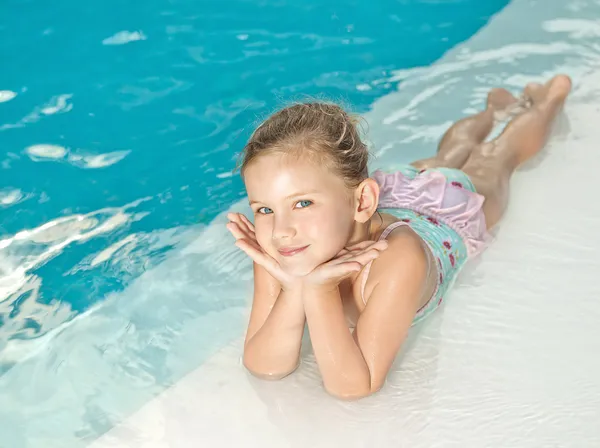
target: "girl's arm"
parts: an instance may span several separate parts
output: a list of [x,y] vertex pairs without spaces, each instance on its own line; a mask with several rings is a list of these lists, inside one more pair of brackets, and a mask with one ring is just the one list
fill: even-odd
[[416,312],[427,278],[427,256],[419,241],[409,234],[401,233],[389,238],[389,246],[373,264],[371,271],[375,285],[366,306],[357,323],[354,335],[350,333],[344,315],[338,287],[304,287],[302,295],[308,326],[315,355],[326,389],[332,395],[345,399],[361,398],[379,390],[384,383],[389,370],[407,334]]
[[289,374],[297,367],[305,323],[305,317],[296,279],[284,273],[276,262],[260,246],[256,238],[254,225],[241,213],[229,213],[227,228],[236,239],[236,245],[254,260],[254,294],[250,318],[244,346],[243,363],[248,370],[257,376],[269,379],[279,379]]
[[305,317],[300,290],[299,288],[290,288],[284,291],[277,280],[270,275],[262,266],[254,263],[254,294],[250,318],[244,348],[243,363],[250,372],[259,377],[269,379],[280,379],[293,372],[298,367],[302,338],[305,325]]

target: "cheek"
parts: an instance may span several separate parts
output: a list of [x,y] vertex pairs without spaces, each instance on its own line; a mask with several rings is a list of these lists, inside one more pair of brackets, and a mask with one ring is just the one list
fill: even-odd
[[[334,255],[345,246],[351,235],[352,230],[353,220],[349,218],[346,209],[325,214],[318,219],[314,219],[306,224],[309,229],[310,233],[328,253],[327,255]],[[333,252],[332,254],[328,252]]]

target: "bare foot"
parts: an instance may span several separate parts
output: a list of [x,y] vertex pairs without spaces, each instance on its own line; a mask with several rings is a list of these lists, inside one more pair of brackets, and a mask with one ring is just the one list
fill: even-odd
[[530,83],[524,88],[524,96],[529,98],[532,103],[531,111],[536,113],[527,114],[517,119],[511,128],[517,137],[513,137],[514,143],[512,147],[519,149],[515,152],[518,166],[538,153],[544,146],[552,127],[553,121],[564,105],[564,103],[572,88],[571,79],[565,75],[557,75],[544,84]]
[[494,118],[496,122],[500,122],[505,121],[515,116],[520,114],[530,106],[524,98],[517,98],[507,90],[503,88],[493,88],[488,94],[487,103],[487,107],[494,110]]
[[532,101],[534,103],[538,103],[542,102],[546,95],[547,91],[546,85],[541,84],[537,83],[528,83],[524,89],[523,93],[525,97]]
[[563,102],[567,97],[571,91],[572,87],[572,82],[570,78],[566,75],[557,75],[549,81],[547,90],[546,101],[552,101]]
[[564,101],[570,92],[572,87],[571,79],[565,75],[557,75],[551,79],[545,84],[531,83],[526,86],[524,90],[524,96],[528,97],[535,105],[546,101],[557,101],[561,102]]
[[487,107],[493,109],[497,111],[501,111],[506,109],[518,102],[517,98],[507,90],[503,88],[492,88],[488,94],[487,101]]

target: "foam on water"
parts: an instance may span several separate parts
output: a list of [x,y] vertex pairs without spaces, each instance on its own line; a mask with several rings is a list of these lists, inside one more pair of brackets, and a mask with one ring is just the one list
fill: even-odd
[[14,92],[9,90],[0,90],[0,103],[5,102],[7,102],[13,99],[18,95]]
[[[177,247],[163,263],[146,271],[121,292],[34,343],[22,344],[29,356],[0,377],[0,433],[6,446],[79,447],[109,431],[90,445],[94,448],[123,447],[139,448],[215,446],[300,447],[362,446],[459,447],[600,446],[600,373],[599,286],[594,280],[600,266],[594,248],[600,247],[598,235],[600,178],[597,174],[600,109],[600,34],[596,33],[600,1],[514,1],[483,30],[432,66],[395,73],[391,82],[402,80],[399,90],[376,101],[366,117],[376,158],[373,168],[388,167],[433,153],[438,139],[451,122],[483,104],[486,90],[495,85],[515,89],[529,81],[544,80],[558,71],[572,75],[575,88],[545,153],[514,176],[511,205],[493,246],[462,274],[445,306],[411,334],[381,393],[352,404],[332,399],[323,391],[313,356],[306,347],[300,369],[280,382],[262,382],[247,375],[239,361],[251,281],[251,263],[231,245],[223,214],[207,227],[157,232],[158,241],[177,241]],[[216,335],[232,342],[217,353],[204,342]],[[191,373],[162,394],[157,384],[167,384],[187,372]],[[122,251],[130,244],[124,240],[109,250]],[[232,209],[247,212],[243,200]]]

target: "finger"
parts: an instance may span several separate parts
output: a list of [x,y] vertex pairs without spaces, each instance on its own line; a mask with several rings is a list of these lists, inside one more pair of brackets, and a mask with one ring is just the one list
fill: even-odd
[[266,253],[262,247],[258,242],[253,236],[249,236],[251,237],[246,237],[239,240],[237,241],[243,241],[251,246],[256,250],[262,253]]
[[229,230],[232,235],[237,239],[244,238],[245,234],[241,231],[238,224],[234,222],[229,222],[226,226],[227,230]]
[[352,246],[348,247],[349,252],[354,253],[361,251],[369,250],[373,248],[379,250],[386,250],[389,244],[386,240],[380,240],[378,241],[365,241]]
[[240,217],[241,219],[246,225],[250,231],[255,232],[255,230],[254,226],[246,216],[242,214],[240,214]]
[[337,253],[334,259],[338,259],[342,261],[346,260],[356,255],[360,252],[367,251],[373,249],[382,251],[386,249],[389,245],[386,240],[374,241],[367,240],[348,247],[344,248]]
[[365,257],[369,258],[371,256],[366,254],[370,254],[379,253],[383,251],[388,247],[387,244],[388,243],[382,244],[377,243],[359,251],[355,251],[349,252],[338,257],[338,262],[344,262],[352,259],[356,259],[357,257],[361,257],[360,259]]
[[232,222],[239,222],[239,214],[237,213],[228,213],[227,216],[228,220]]
[[235,241],[236,248],[237,247],[246,253],[252,259],[259,264],[263,265],[264,263],[263,257],[266,254],[248,240],[242,239]]
[[389,244],[387,240],[379,240],[369,247],[379,250],[386,250],[389,246]]
[[368,240],[346,247],[345,249],[349,251],[353,251],[365,249],[371,245],[376,243],[376,241]]
[[381,252],[387,249],[389,245],[387,241],[378,241],[366,247],[361,250],[352,251],[349,256],[354,256],[371,251],[376,251]]
[[350,262],[354,262],[358,263],[363,266],[379,257],[380,255],[380,251],[373,249],[356,254],[352,254],[348,257],[344,257],[344,258],[340,260],[340,264],[342,264]]
[[254,227],[247,218],[245,218],[243,214],[238,214],[238,225],[249,235],[253,237],[254,237],[255,233]]
[[256,240],[254,234],[249,233],[242,228],[239,224],[234,222],[231,222],[226,225],[226,227],[230,232],[236,239],[241,239]]
[[344,248],[338,252],[334,258],[339,258],[345,255],[347,255],[357,251],[362,250],[366,248],[371,244],[376,243],[373,241],[365,241],[358,243]]
[[245,223],[242,221],[241,216],[239,213],[229,213],[227,216],[230,221],[240,225],[240,227],[245,227]]
[[278,266],[275,260],[274,260],[261,250],[260,246],[257,247],[250,243],[246,240],[239,240],[234,244],[247,254],[253,261],[262,266],[270,272],[272,273],[276,270]]
[[338,258],[349,253],[349,250],[345,248],[341,250],[332,258]]
[[356,272],[359,272],[363,267],[360,263],[356,262],[345,262],[331,267],[330,276],[334,278],[343,279],[351,275]]

